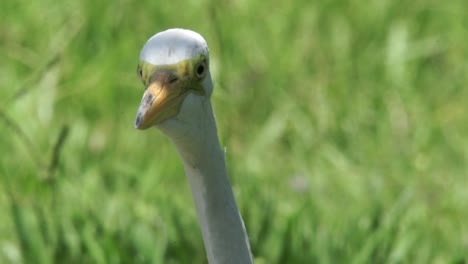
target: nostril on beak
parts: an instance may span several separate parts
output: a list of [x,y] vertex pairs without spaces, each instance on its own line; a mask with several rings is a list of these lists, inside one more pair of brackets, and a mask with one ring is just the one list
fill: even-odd
[[147,94],[144,99],[143,102],[144,100],[144,105],[147,107],[149,107],[152,103],[154,99],[154,96],[151,94]]

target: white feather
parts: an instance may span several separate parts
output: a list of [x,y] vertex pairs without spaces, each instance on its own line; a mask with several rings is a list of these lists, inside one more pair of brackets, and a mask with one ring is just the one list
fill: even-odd
[[190,59],[200,54],[204,54],[208,59],[208,47],[206,42],[202,36],[196,32],[190,30],[180,29],[169,29],[165,31],[157,33],[148,40],[142,49],[140,55],[140,59],[154,65],[161,65],[174,64],[186,59]]

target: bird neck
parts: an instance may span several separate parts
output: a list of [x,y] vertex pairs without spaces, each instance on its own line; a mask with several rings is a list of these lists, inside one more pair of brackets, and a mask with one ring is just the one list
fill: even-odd
[[[229,181],[226,169],[224,153],[219,144],[215,119],[210,102],[206,99],[202,104],[203,111],[196,111],[200,116],[191,118],[198,123],[181,123],[176,120],[170,121],[160,128],[174,142],[183,161],[184,168],[188,178],[201,228],[208,257],[209,263],[253,263],[249,243],[244,224],[237,207]],[[181,128],[189,126],[189,130]]]

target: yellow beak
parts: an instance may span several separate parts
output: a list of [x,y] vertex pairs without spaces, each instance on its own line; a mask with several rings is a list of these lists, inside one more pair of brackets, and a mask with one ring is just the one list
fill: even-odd
[[149,85],[145,91],[139,108],[136,116],[135,127],[142,130],[158,124],[176,115],[179,111],[183,100],[188,93],[189,89],[187,89],[182,79],[177,77],[175,73],[168,71],[161,71],[154,74]]

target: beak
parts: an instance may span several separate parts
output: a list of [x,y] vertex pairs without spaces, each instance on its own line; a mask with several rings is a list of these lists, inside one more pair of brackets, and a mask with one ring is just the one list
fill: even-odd
[[154,75],[151,82],[145,91],[140,105],[137,114],[135,122],[135,127],[138,129],[143,130],[155,125],[159,124],[169,118],[173,117],[178,113],[183,100],[188,93],[188,89],[185,89],[184,81],[177,79],[175,75],[169,72],[163,72],[159,72]]

